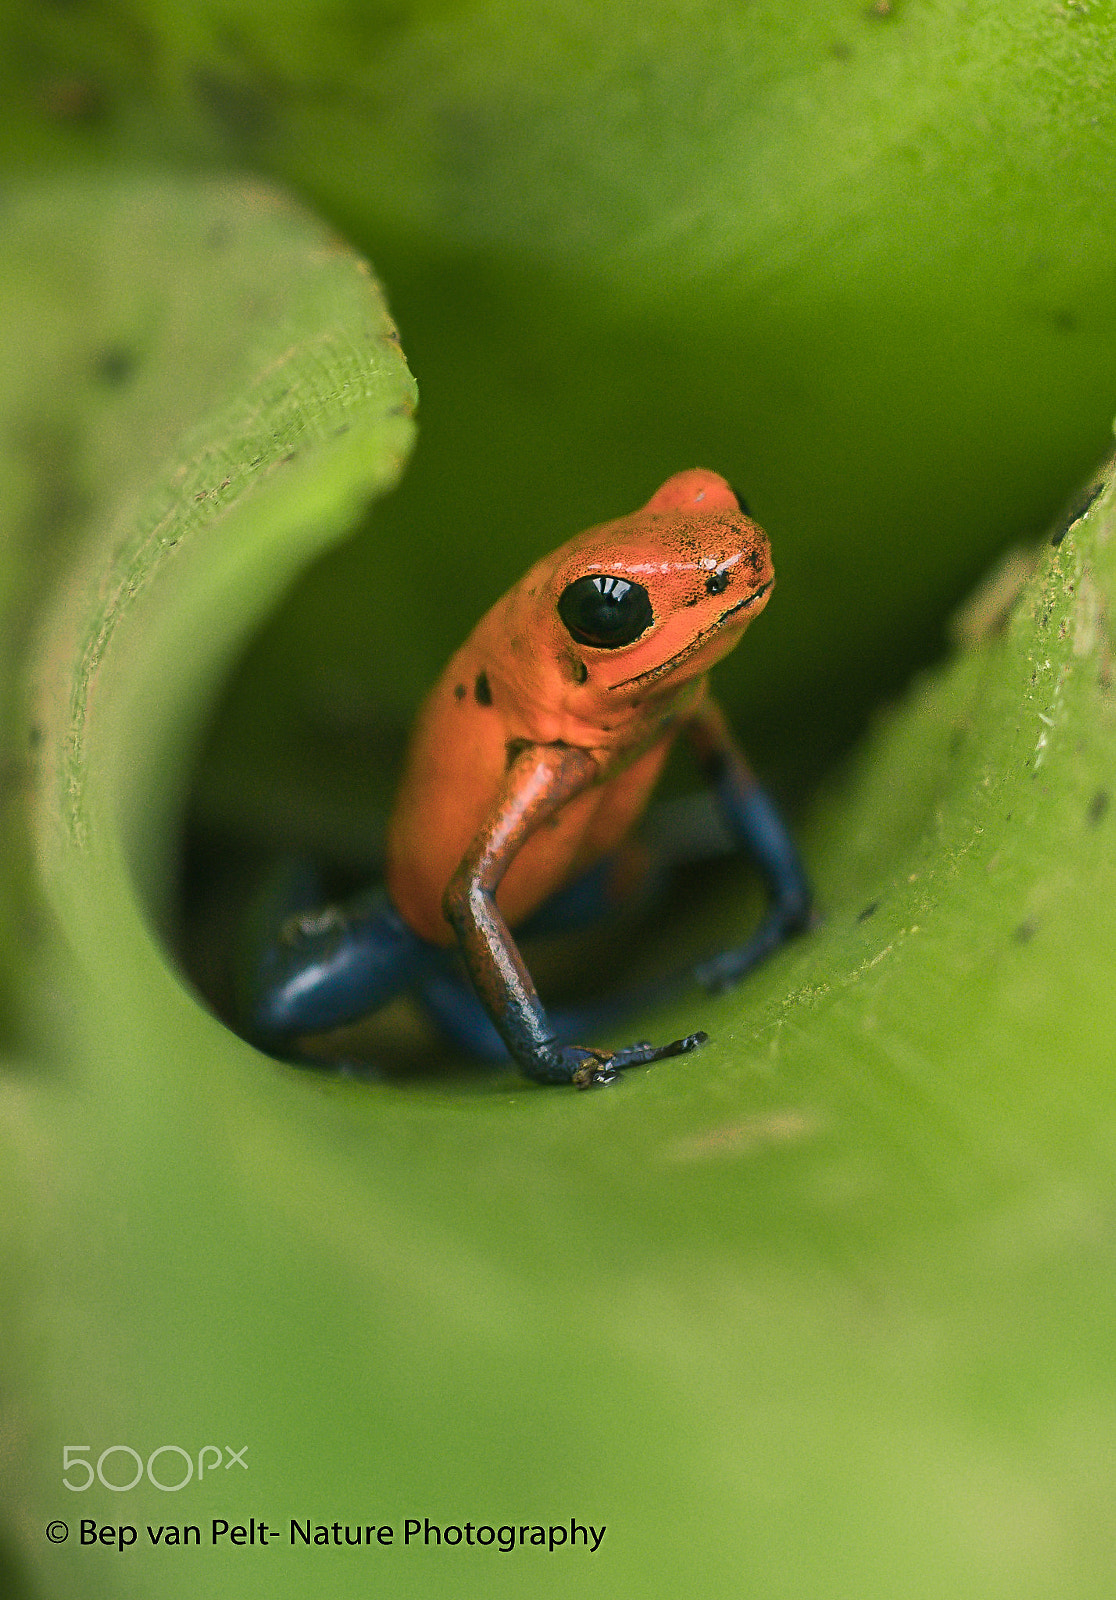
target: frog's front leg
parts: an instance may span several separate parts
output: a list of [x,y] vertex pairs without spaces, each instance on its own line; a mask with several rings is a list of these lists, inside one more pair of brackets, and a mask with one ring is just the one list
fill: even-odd
[[761,875],[768,898],[768,910],[759,927],[746,943],[723,952],[695,969],[696,980],[710,992],[718,992],[731,986],[776,950],[782,943],[805,930],[811,922],[812,892],[793,839],[776,806],[754,778],[719,706],[706,700],[688,724],[687,733],[715,795],[729,831]]
[[269,1052],[291,1056],[299,1036],[328,1031],[371,1015],[419,978],[438,953],[407,926],[382,890],[369,891],[342,904],[323,904],[317,873],[303,862],[282,863],[255,904],[244,933],[238,972],[238,1011],[245,1034]]
[[509,767],[501,797],[450,881],[443,900],[443,911],[456,933],[474,987],[511,1054],[528,1078],[547,1083],[572,1083],[582,1088],[611,1081],[620,1069],[687,1052],[705,1040],[699,1032],[658,1048],[645,1042],[614,1052],[561,1043],[554,1037],[534,984],[495,901],[496,891],[510,863],[531,833],[597,777],[598,767],[589,752],[566,744],[528,745]]

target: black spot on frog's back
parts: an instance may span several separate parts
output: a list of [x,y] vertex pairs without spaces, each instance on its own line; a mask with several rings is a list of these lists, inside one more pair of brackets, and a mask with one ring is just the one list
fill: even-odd
[[483,669],[477,676],[474,683],[474,697],[477,704],[484,707],[492,706],[493,700],[491,687],[486,673]]

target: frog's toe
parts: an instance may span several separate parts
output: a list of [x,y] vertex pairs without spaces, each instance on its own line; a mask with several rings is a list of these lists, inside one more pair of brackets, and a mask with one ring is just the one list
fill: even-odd
[[692,1051],[707,1041],[708,1035],[700,1030],[661,1046],[655,1046],[645,1040],[613,1052],[584,1052],[588,1058],[576,1070],[571,1081],[579,1088],[587,1088],[610,1084],[616,1081],[620,1072],[629,1067],[648,1064]]

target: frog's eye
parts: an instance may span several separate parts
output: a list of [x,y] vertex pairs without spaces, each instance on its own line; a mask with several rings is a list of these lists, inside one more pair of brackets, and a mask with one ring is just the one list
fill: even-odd
[[707,579],[705,585],[706,592],[711,596],[723,593],[729,584],[729,577],[726,571],[712,573]]
[[653,613],[648,593],[643,587],[628,580],[603,574],[594,574],[577,579],[564,590],[558,602],[559,616],[572,637],[581,644],[608,650],[633,643],[653,622]]

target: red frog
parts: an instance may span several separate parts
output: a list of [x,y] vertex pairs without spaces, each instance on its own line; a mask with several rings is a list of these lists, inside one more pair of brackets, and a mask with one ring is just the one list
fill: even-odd
[[580,902],[583,910],[602,910],[609,873],[646,806],[675,737],[682,733],[695,748],[732,836],[760,869],[771,904],[753,937],[696,969],[695,978],[711,992],[728,986],[809,922],[811,894],[795,848],[777,810],[756,783],[708,689],[707,672],[735,646],[771,595],[774,579],[768,539],[720,476],[697,468],[674,475],[634,514],[585,531],[539,562],[487,613],[452,659],[419,713],[388,831],[385,887],[343,905],[309,909],[315,889],[288,875],[257,920],[244,991],[245,1031],[280,1054],[301,1036],[358,1020],[409,988],[461,1039],[480,1040],[474,999],[451,975],[444,952],[457,946],[476,995],[510,1054],[530,1079],[588,1087],[613,1080],[619,1069],[690,1051],[707,1038],[698,1032],[659,1047],[643,1043],[611,1051],[559,1041],[510,931]]

